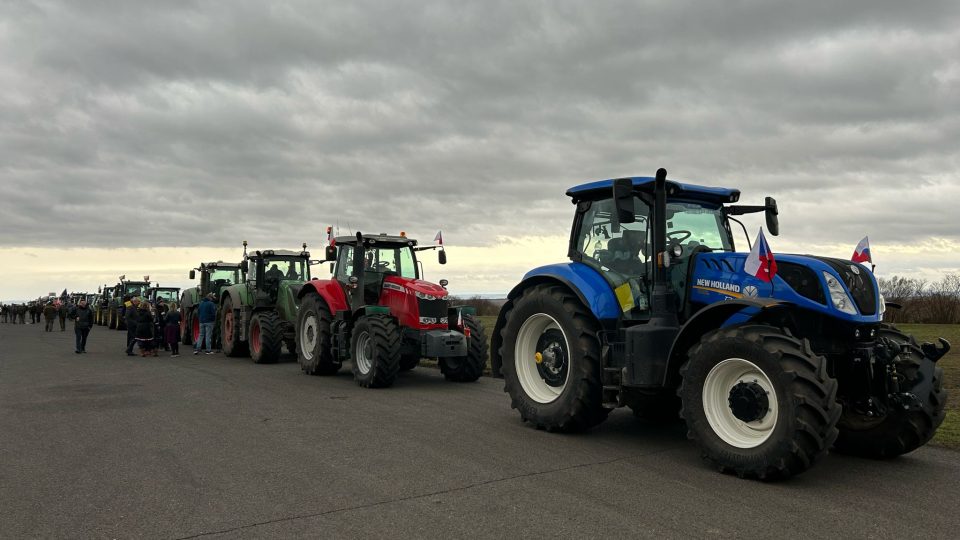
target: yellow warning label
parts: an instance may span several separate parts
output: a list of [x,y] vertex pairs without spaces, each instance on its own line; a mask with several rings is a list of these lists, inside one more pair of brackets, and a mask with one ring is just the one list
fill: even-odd
[[615,288],[615,293],[621,308],[624,314],[634,308],[634,301],[632,292],[628,281],[627,282]]

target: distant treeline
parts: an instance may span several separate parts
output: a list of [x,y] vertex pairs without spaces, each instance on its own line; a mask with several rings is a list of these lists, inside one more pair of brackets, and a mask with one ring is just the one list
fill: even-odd
[[469,306],[475,308],[478,316],[494,316],[498,315],[500,308],[503,304],[505,300],[492,300],[475,296],[470,298],[458,297],[452,302],[452,305],[460,305]]
[[922,279],[915,279],[896,276],[879,279],[879,286],[887,302],[901,305],[903,309],[887,309],[884,320],[893,323],[924,323],[955,324],[960,323],[960,274],[949,274],[935,283]]

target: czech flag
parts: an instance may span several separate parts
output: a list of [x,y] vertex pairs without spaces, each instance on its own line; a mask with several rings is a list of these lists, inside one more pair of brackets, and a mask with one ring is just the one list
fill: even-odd
[[443,245],[442,232],[443,231],[438,231],[438,232],[433,240],[439,244],[439,245]]
[[752,249],[745,262],[744,267],[745,272],[765,282],[771,282],[777,271],[777,265],[773,254],[766,240],[761,227]]
[[872,265],[872,260],[868,238],[866,235],[857,245],[851,259],[854,262],[859,263],[870,262]]

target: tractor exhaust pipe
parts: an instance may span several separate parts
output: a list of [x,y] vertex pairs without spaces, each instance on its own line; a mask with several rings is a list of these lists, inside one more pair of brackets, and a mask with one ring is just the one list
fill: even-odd
[[663,168],[659,168],[656,173],[654,187],[654,215],[656,219],[654,221],[653,233],[654,253],[656,258],[654,271],[653,282],[654,286],[666,281],[666,271],[665,264],[667,255],[666,250],[666,182],[667,171]]

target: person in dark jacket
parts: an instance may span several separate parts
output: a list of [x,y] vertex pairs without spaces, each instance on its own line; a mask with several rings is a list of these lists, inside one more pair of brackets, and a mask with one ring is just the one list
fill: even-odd
[[124,309],[124,320],[127,331],[127,345],[126,354],[129,356],[134,356],[133,347],[136,342],[136,329],[139,318],[138,307],[140,304],[140,299],[135,297],[130,300],[131,304],[131,307]]
[[56,307],[51,303],[47,303],[43,310],[43,314],[45,321],[45,327],[44,331],[48,332],[52,331],[54,322],[57,316],[58,311]]
[[217,307],[214,301],[215,295],[210,292],[201,302],[198,308],[198,317],[200,329],[200,334],[195,346],[194,355],[199,354],[202,342],[205,340],[205,354],[212,354],[213,329],[217,313]]
[[66,320],[68,313],[72,306],[66,303],[61,303],[58,309],[58,314],[60,326],[61,331],[65,331],[66,325]]
[[86,353],[85,347],[87,342],[88,335],[93,325],[93,311],[89,309],[85,300],[81,299],[73,314],[74,315],[76,342],[76,354]]
[[141,302],[137,311],[138,318],[135,324],[135,339],[138,345],[141,356],[156,356],[154,319],[151,312],[149,303],[145,302]]
[[179,357],[180,328],[181,316],[178,309],[172,309],[168,311],[164,320],[164,342],[170,347],[171,353],[171,357]]
[[155,306],[155,323],[157,331],[157,336],[158,346],[163,347],[164,350],[169,350],[170,348],[165,336],[165,321],[169,306],[164,302],[162,298],[157,298]]

